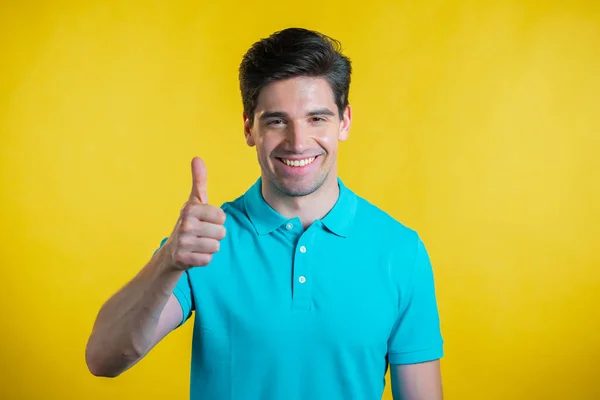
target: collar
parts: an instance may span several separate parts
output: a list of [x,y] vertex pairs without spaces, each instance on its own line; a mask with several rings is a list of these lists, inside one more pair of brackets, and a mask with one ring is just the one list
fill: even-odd
[[[264,199],[262,195],[262,179],[260,176],[255,183],[248,189],[244,196],[244,203],[247,214],[256,231],[259,235],[268,234],[277,229],[288,220],[271,207]],[[346,187],[340,178],[337,178],[340,191],[338,198],[334,206],[330,211],[321,221],[324,226],[333,233],[342,237],[346,237],[349,233],[355,215],[357,202],[356,195]]]

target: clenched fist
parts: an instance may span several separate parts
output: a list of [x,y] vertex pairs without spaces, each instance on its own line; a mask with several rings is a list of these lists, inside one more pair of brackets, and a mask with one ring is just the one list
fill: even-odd
[[205,266],[209,264],[213,255],[220,249],[220,240],[225,237],[226,231],[224,226],[225,218],[225,213],[219,208],[208,204],[207,187],[207,176],[206,167],[202,159],[195,157],[192,161],[192,187],[189,199],[181,209],[180,216],[172,233],[164,246],[169,258],[169,264],[179,269],[186,270],[195,266]]

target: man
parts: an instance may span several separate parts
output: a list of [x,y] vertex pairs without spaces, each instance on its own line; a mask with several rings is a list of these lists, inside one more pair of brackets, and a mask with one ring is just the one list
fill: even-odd
[[116,377],[142,359],[166,335],[189,319],[195,310],[191,373],[191,398],[291,400],[381,399],[389,364],[394,400],[440,400],[442,395],[439,361],[443,352],[432,270],[425,247],[417,234],[348,189],[337,175],[338,142],[348,139],[352,111],[348,103],[351,63],[339,50],[338,42],[316,32],[300,29],[286,29],[254,44],[243,58],[239,75],[244,111],[244,132],[247,145],[255,147],[262,175],[242,196],[217,208],[208,203],[206,167],[200,157],[192,160],[192,190],[171,235],[165,239],[147,265],[100,309],[85,355],[90,371],[97,376]]

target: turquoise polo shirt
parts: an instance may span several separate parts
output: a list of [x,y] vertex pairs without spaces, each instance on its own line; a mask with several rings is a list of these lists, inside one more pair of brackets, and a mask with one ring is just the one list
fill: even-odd
[[227,234],[209,266],[192,268],[184,274],[173,291],[183,310],[183,324],[195,312],[192,347],[190,399],[239,400],[318,400],[381,399],[388,365],[417,363],[442,358],[443,350],[432,269],[426,250],[418,234],[354,193],[339,178],[340,195],[333,209],[323,218],[304,230],[298,218],[284,218],[263,200],[260,177],[241,197],[222,205],[226,218]]

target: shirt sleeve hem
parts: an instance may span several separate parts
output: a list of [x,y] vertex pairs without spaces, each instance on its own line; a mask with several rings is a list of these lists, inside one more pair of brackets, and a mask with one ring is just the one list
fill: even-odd
[[177,299],[182,310],[182,319],[178,326],[178,327],[182,325],[188,319],[190,314],[191,306],[190,300],[180,288],[176,286],[174,289],[173,293]]
[[409,352],[393,352],[389,353],[388,358],[390,364],[400,364],[402,365],[419,363],[436,360],[442,358],[444,354],[443,348],[442,344],[437,346],[428,348],[429,349],[420,350]]

